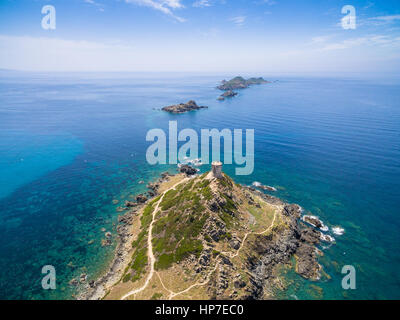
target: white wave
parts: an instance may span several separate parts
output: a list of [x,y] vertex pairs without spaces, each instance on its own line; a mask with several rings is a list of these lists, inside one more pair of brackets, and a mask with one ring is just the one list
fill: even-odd
[[303,221],[311,225],[316,228],[318,227],[313,223],[311,221],[307,221],[306,218],[313,219],[311,220],[316,220],[322,225],[318,229],[324,232],[328,232],[329,231],[329,227],[325,225],[323,221],[317,217],[312,215],[304,215],[302,218]]
[[342,236],[345,232],[344,228],[337,226],[335,227],[333,227],[332,230],[333,233],[340,236],[341,234]]
[[264,190],[273,191],[277,191],[277,189],[271,186],[268,186],[264,185],[261,183],[257,181],[256,181],[252,183],[252,186],[256,188],[259,188]]
[[321,233],[320,234],[320,239],[325,242],[329,242],[330,243],[335,242],[335,238],[329,235],[328,235]]
[[187,157],[185,157],[183,163],[186,164],[197,166],[202,166],[203,164],[201,160],[202,159],[190,159]]
[[324,225],[319,229],[324,232],[328,232],[329,231],[329,227],[325,225]]

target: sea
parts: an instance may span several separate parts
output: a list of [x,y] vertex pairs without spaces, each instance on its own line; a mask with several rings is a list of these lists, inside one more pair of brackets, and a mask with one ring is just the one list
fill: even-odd
[[[159,128],[168,133],[169,121],[176,121],[179,129],[254,129],[254,172],[250,175],[236,175],[237,164],[224,165],[223,170],[239,183],[249,185],[255,181],[277,188],[276,192],[268,192],[291,203],[299,203],[305,213],[317,216],[329,227],[335,243],[323,243],[320,248],[324,254],[319,260],[326,274],[320,281],[314,282],[302,278],[292,270],[285,270],[286,288],[275,293],[279,299],[400,299],[400,79],[390,76],[336,75],[246,74],[242,76],[262,76],[272,82],[240,90],[238,96],[224,101],[216,101],[221,92],[216,87],[222,79],[230,79],[235,74],[143,73],[41,73],[8,71],[2,70],[0,77],[0,299],[74,299],[82,287],[68,285],[71,279],[87,273],[89,282],[103,274],[113,259],[118,221],[118,207],[146,190],[146,183],[156,180],[163,171],[176,172],[177,164],[151,165],[146,161],[146,152],[151,143],[145,139],[149,130]],[[194,100],[208,109],[177,115],[160,111],[163,106]],[[42,286],[42,268],[49,265],[56,269],[56,290],[45,290]],[[354,266],[356,288],[346,290],[342,285],[346,266]],[[114,234],[112,246],[101,246],[106,232]],[[334,234],[335,226],[344,229],[340,234]],[[211,168],[206,165],[199,167],[201,173]]]

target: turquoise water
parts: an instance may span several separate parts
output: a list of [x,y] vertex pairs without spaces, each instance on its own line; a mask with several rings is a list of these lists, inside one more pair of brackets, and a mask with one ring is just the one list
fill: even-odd
[[[0,299],[70,299],[76,290],[68,285],[69,280],[85,272],[94,280],[112,259],[113,247],[101,247],[101,240],[104,236],[103,228],[114,233],[118,214],[113,200],[123,201],[146,189],[139,180],[151,181],[165,170],[175,171],[174,166],[149,166],[145,160],[147,130],[154,128],[168,129],[168,120],[178,120],[178,129],[191,128],[198,130],[204,128],[255,129],[255,172],[250,176],[235,176],[237,182],[249,184],[258,181],[278,188],[277,196],[299,204],[305,209],[320,217],[330,226],[340,225],[346,230],[344,235],[336,236],[337,244],[324,249],[325,255],[320,260],[331,279],[315,283],[323,290],[318,297],[326,299],[400,299],[400,219],[400,98],[399,81],[376,79],[365,80],[332,78],[262,76],[279,81],[270,85],[256,86],[241,92],[236,98],[222,102],[215,101],[220,93],[214,88],[218,81],[231,75],[205,76],[194,75],[118,74],[52,74],[2,73],[0,77],[0,233]],[[312,283],[290,273],[291,286],[280,297],[308,299],[316,298]],[[210,109],[183,115],[172,115],[155,110],[163,106],[194,99]],[[48,264],[55,265],[57,272],[57,290],[47,292],[41,288],[41,267]],[[341,288],[341,267],[348,264],[355,265],[357,272],[357,290],[345,291]],[[234,166],[226,166],[224,170],[234,177]]]

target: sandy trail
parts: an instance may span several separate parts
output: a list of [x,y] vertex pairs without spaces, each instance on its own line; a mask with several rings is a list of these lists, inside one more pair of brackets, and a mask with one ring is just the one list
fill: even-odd
[[[164,286],[163,282],[160,276],[158,275],[161,283],[164,289],[168,291],[170,293],[169,300],[177,296],[185,293],[189,291],[195,287],[202,286],[206,285],[210,280],[212,273],[214,273],[217,269],[220,263],[220,261],[218,261],[213,269],[208,274],[206,279],[202,282],[198,282],[192,285],[186,289],[182,291],[175,293],[174,293],[170,290]],[[227,254],[231,259],[234,258],[239,255],[240,251],[243,247],[248,235],[253,234],[261,235],[266,233],[270,231],[273,227],[276,219],[277,211],[278,210],[275,210],[273,220],[270,225],[267,229],[263,231],[258,233],[250,232],[246,233],[243,239],[240,247],[236,252],[236,253],[232,255],[232,254],[225,252],[223,252],[223,254]]]
[[251,232],[246,233],[239,248],[236,253],[232,255],[233,254],[228,253],[228,254],[230,258],[234,258],[238,256],[240,251],[243,247],[247,238],[250,234],[262,235],[270,231],[274,225],[276,219],[277,211],[276,209],[274,212],[274,216],[270,226],[265,230],[261,232],[257,233]]
[[120,300],[124,300],[131,296],[141,292],[147,287],[154,274],[154,270],[155,258],[153,253],[152,240],[152,230],[155,219],[156,214],[159,210],[159,207],[166,193],[171,190],[174,189],[180,184],[186,181],[187,181],[187,177],[170,188],[164,191],[162,195],[158,201],[155,208],[154,209],[152,215],[152,220],[149,227],[148,240],[148,249],[147,253],[150,260],[150,271],[143,286],[137,289],[131,291],[124,295]]
[[[124,300],[131,296],[141,292],[147,287],[154,274],[154,270],[155,258],[153,253],[152,240],[152,228],[155,221],[155,217],[161,203],[166,193],[171,190],[176,188],[180,184],[188,180],[186,178],[165,191],[163,193],[161,197],[157,203],[153,211],[151,223],[149,227],[148,242],[148,256],[150,259],[150,271],[143,286],[137,289],[133,290],[129,292],[120,299]],[[189,291],[195,287],[202,286],[206,285],[210,280],[211,276],[217,269],[221,261],[218,261],[213,269],[208,273],[207,277],[204,281],[196,283],[181,291],[176,293],[167,288],[164,284],[162,280],[160,275],[156,272],[162,286],[165,290],[169,292],[169,300],[177,296],[185,293]],[[261,235],[266,233],[270,231],[274,225],[276,219],[277,211],[275,209],[273,220],[270,225],[267,229],[263,231],[258,233],[250,232],[246,233],[242,241],[241,245],[235,254],[224,252],[221,254],[227,254],[231,259],[237,257],[244,245],[247,238],[250,234],[254,234]]]

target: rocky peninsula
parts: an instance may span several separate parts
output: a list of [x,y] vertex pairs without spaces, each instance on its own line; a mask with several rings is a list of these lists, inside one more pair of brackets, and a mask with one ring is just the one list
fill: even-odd
[[120,239],[115,258],[108,273],[98,280],[87,285],[81,299],[184,299],[274,299],[274,290],[285,282],[279,271],[282,266],[292,267],[302,277],[316,281],[325,275],[317,257],[323,253],[317,248],[322,240],[318,227],[302,221],[302,210],[300,206],[288,203],[254,188],[237,184],[227,175],[212,171],[201,175],[196,174],[188,165],[180,168],[181,173],[174,175],[165,174],[157,181],[148,185],[149,192],[138,199],[134,206],[128,205],[129,211],[119,218],[118,234]]
[[196,102],[192,100],[191,100],[186,103],[182,103],[175,105],[167,106],[161,109],[164,111],[175,114],[180,114],[188,112],[197,110],[209,108],[205,106],[198,106]]

